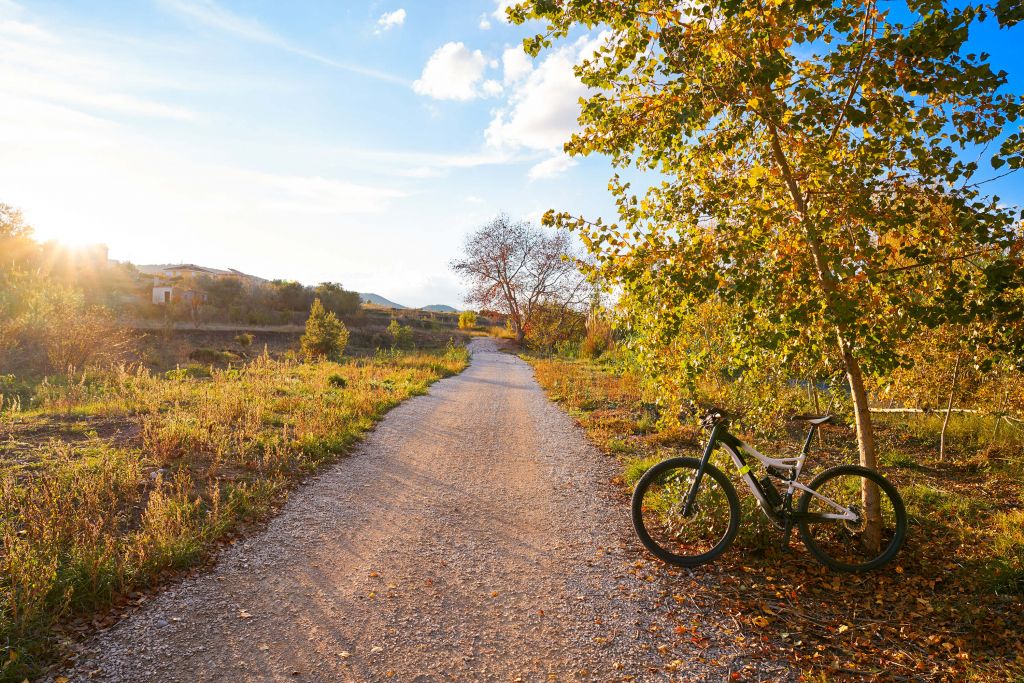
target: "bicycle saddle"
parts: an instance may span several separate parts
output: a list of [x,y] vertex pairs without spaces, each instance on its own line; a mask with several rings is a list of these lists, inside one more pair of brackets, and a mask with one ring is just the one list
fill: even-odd
[[834,415],[806,415],[802,414],[792,416],[789,420],[806,422],[812,425],[817,426],[829,422],[833,419]]
[[715,425],[727,419],[727,416],[724,411],[716,408],[711,408],[703,415],[701,422],[702,427],[706,429],[710,429]]

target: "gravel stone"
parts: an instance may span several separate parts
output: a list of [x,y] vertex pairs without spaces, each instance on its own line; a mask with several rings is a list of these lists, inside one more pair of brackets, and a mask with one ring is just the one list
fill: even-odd
[[[642,556],[629,524],[627,507],[611,482],[618,465],[595,449],[566,414],[547,400],[524,361],[498,351],[493,339],[472,342],[473,362],[461,375],[437,382],[428,393],[397,406],[350,456],[298,489],[264,532],[223,551],[215,567],[163,592],[113,626],[80,644],[70,669],[60,674],[72,681],[312,681],[714,681],[727,680],[745,660],[742,646],[730,637],[732,618],[726,614],[704,614],[671,599],[672,584],[640,575],[631,565]],[[677,622],[701,624],[700,644],[670,635]],[[795,672],[762,666],[757,680],[792,680]]]

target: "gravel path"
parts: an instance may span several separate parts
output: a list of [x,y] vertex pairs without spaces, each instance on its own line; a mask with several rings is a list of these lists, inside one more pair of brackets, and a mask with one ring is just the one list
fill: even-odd
[[[114,626],[82,644],[73,669],[62,674],[71,680],[142,681],[345,681],[725,680],[743,656],[726,632],[729,617],[685,613],[685,600],[671,598],[672,587],[634,568],[640,556],[628,525],[628,510],[610,482],[617,466],[594,449],[570,418],[547,400],[524,361],[497,351],[491,339],[474,340],[472,365],[461,375],[435,384],[429,395],[410,400],[393,410],[350,457],[298,489],[265,531],[223,552],[214,570],[172,587]],[[700,639],[666,637],[679,622],[700,623]],[[765,671],[761,680],[782,678]]]

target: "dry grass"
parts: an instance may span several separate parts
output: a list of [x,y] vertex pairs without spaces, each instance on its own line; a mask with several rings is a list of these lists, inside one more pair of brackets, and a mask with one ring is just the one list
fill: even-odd
[[[1024,680],[1024,649],[1017,635],[1024,627],[1024,433],[1006,428],[993,440],[993,424],[972,416],[953,416],[946,462],[938,461],[938,431],[941,421],[931,417],[887,417],[875,426],[883,473],[900,488],[912,520],[908,543],[894,563],[883,571],[857,576],[835,576],[812,561],[794,537],[790,554],[779,553],[780,534],[769,526],[738,485],[744,503],[741,532],[733,549],[691,577],[708,608],[730,611],[753,648],[751,656],[787,660],[814,680],[912,679],[917,680]],[[578,420],[598,446],[623,464],[624,494],[649,466],[670,456],[699,454],[705,435],[695,428],[658,423],[643,400],[636,378],[618,371],[614,365],[555,359],[530,359],[540,384]],[[857,461],[855,434],[846,426],[825,427],[808,463],[811,475],[832,464]],[[802,429],[771,441],[755,437],[751,441],[767,454],[798,452]],[[643,572],[671,578],[673,570],[653,560],[645,561]],[[724,461],[716,463],[731,474],[735,467]]]
[[265,516],[296,481],[341,454],[394,405],[411,396],[424,393],[431,382],[463,370],[469,358],[463,348],[440,353],[385,353],[369,358],[307,364],[262,357],[243,367],[223,370],[172,371],[163,376],[127,367],[38,386],[31,411],[4,411],[0,424],[0,641],[5,649],[0,660],[0,681],[18,681],[40,670],[52,657],[55,627],[73,617],[105,608],[129,591],[158,582],[168,571],[187,567],[202,559],[220,539],[244,522]]

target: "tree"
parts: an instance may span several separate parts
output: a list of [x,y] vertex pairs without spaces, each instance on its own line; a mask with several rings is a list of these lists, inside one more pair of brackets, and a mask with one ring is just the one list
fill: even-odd
[[271,306],[279,311],[299,311],[304,310],[311,305],[315,297],[310,289],[295,281],[281,280],[275,280],[267,285]]
[[334,313],[326,310],[319,299],[314,299],[310,310],[310,314],[306,322],[305,331],[300,340],[302,350],[307,360],[311,362],[316,359],[325,358],[332,360],[338,360],[342,355],[347,344],[349,334],[347,328],[337,317]]
[[40,246],[32,239],[33,229],[25,222],[21,211],[14,207],[0,202],[0,253],[4,254],[0,262],[0,267],[5,269],[28,258],[34,261],[39,254]]
[[411,327],[401,325],[397,319],[393,319],[387,329],[392,338],[394,348],[405,350],[412,349],[414,345],[414,341],[413,332]]
[[557,302],[541,301],[535,306],[527,332],[526,343],[533,350],[549,353],[568,343],[578,343],[584,338],[587,317],[580,311]]
[[239,277],[211,277],[207,275],[201,275],[196,278],[196,286],[199,291],[205,294],[210,305],[225,310],[232,306],[240,303],[245,293],[245,286]]
[[541,304],[571,307],[579,305],[586,296],[586,281],[577,265],[570,235],[565,230],[543,231],[526,222],[514,222],[505,215],[500,215],[489,223],[468,236],[465,242],[463,258],[452,262],[451,268],[468,283],[470,288],[466,301],[484,308],[494,308],[508,316],[518,343],[522,343],[535,313]]
[[460,313],[459,318],[458,325],[460,329],[467,330],[475,328],[477,323],[477,315],[474,311],[468,310]]
[[[739,306],[746,330],[734,354],[744,364],[773,363],[799,354],[838,355],[850,387],[861,463],[874,468],[877,463],[864,376],[900,364],[897,341],[922,327],[986,317],[1019,323],[1007,294],[1020,282],[1022,240],[1014,209],[981,194],[978,159],[988,156],[992,168],[1021,168],[1024,134],[1003,132],[1024,110],[1021,98],[1003,92],[1007,74],[991,70],[984,54],[965,54],[970,26],[991,16],[983,6],[951,7],[939,0],[878,4],[873,0],[790,0],[609,3],[534,1],[509,11],[515,22],[534,17],[547,21],[547,31],[523,43],[534,56],[580,26],[603,28],[593,55],[576,68],[590,92],[580,108],[581,131],[565,146],[568,154],[604,153],[618,166],[658,171],[658,180],[640,196],[616,174],[610,185],[619,206],[620,224],[550,212],[544,222],[579,229],[601,275],[620,290],[639,353],[672,340],[681,314],[714,298]],[[877,490],[864,490],[868,545],[876,544],[879,525]],[[967,278],[952,276],[948,265],[983,255],[987,260]],[[1004,3],[998,17],[1007,26],[1017,20],[1012,3]]]
[[325,282],[318,285],[315,290],[315,295],[320,298],[325,308],[339,315],[349,315],[361,310],[361,298],[357,292],[345,290],[340,283]]

